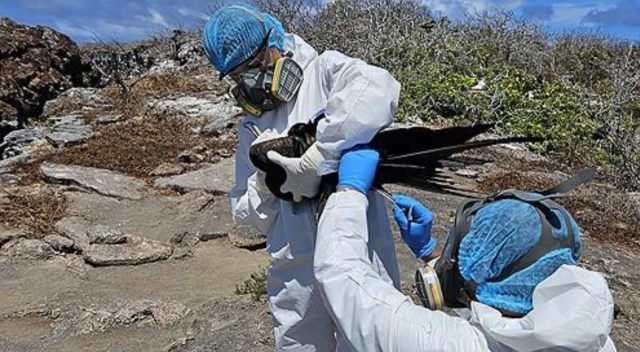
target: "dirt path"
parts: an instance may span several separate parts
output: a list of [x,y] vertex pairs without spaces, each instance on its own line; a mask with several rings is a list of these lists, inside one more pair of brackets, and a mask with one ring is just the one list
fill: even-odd
[[[103,350],[160,350],[184,333],[180,323],[175,328],[172,320],[180,321],[210,304],[234,295],[236,285],[242,282],[261,267],[268,265],[268,257],[264,251],[252,252],[236,248],[225,238],[200,244],[192,249],[193,255],[189,258],[135,266],[96,268],[63,259],[33,263],[0,263],[0,317],[0,351],[29,351],[40,350],[81,351],[90,345],[94,347],[102,346]],[[110,349],[116,342],[128,348]]]
[[[87,265],[81,254],[57,255],[48,260],[26,260],[0,256],[0,352],[52,351],[69,352],[92,351],[158,351],[181,352],[218,351],[269,351],[273,348],[270,317],[265,302],[254,302],[249,297],[235,295],[236,286],[268,264],[269,259],[265,249],[251,251],[232,245],[233,236],[243,236],[249,233],[232,225],[226,196],[195,190],[182,195],[158,191],[147,187],[139,189],[132,199],[120,197],[137,185],[134,179],[132,184],[97,185],[97,190],[90,190],[79,181],[61,186],[69,203],[66,216],[75,220],[74,226],[100,225],[146,241],[153,241],[172,248],[171,256],[148,264],[97,267]],[[609,242],[598,241],[587,236],[582,265],[606,274],[621,312],[615,323],[612,335],[620,351],[640,351],[640,329],[637,323],[640,318],[640,296],[636,291],[640,274],[640,256],[638,251]],[[425,202],[436,214],[434,233],[442,241],[451,225],[455,209],[463,198],[396,187],[389,190],[411,195]],[[411,292],[412,279],[417,263],[395,232],[405,291]],[[455,176],[458,183],[469,188],[478,187],[475,179]],[[105,179],[99,173],[94,179]],[[63,177],[74,178],[67,173]]]

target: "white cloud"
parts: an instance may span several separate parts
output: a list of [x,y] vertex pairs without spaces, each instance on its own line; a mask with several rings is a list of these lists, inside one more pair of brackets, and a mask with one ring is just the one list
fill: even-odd
[[207,17],[206,13],[195,11],[189,8],[185,7],[177,7],[177,12],[181,15],[185,17],[191,17],[204,20],[208,20],[208,15]]
[[159,25],[165,28],[171,28],[171,27],[164,17],[157,9],[153,8],[148,8],[149,16],[137,15],[134,17],[145,22],[151,23],[154,24]]
[[453,17],[457,17],[467,13],[481,12],[489,9],[491,5],[488,0],[455,0],[451,1],[443,0],[425,0],[424,3],[434,12]]
[[456,18],[466,14],[470,14],[498,9],[509,11],[515,10],[521,6],[525,0],[444,0],[424,0],[424,3],[434,12]]
[[553,15],[548,24],[555,24],[567,26],[583,26],[588,25],[583,22],[583,19],[592,11],[603,11],[611,8],[616,5],[610,2],[605,2],[593,4],[578,4],[570,2],[558,3],[552,5],[553,11]]
[[506,10],[508,11],[512,11],[517,9],[523,5],[524,4],[524,0],[510,0],[512,1],[507,1],[502,4],[501,7]]

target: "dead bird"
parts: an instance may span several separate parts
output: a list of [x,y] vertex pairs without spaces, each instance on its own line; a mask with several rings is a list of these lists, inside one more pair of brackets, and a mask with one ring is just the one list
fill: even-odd
[[[398,184],[424,190],[429,190],[444,193],[455,193],[456,187],[442,174],[441,169],[455,154],[474,149],[500,144],[541,141],[536,137],[516,137],[471,141],[475,137],[492,129],[496,124],[485,123],[468,126],[433,129],[422,127],[414,127],[386,129],[379,132],[369,144],[381,154],[373,189],[383,189],[384,184]],[[306,123],[299,123],[291,127],[286,136],[264,141],[253,145],[250,150],[250,159],[254,166],[265,173],[265,182],[270,191],[281,200],[292,201],[293,197],[291,193],[284,193],[280,189],[286,178],[286,173],[282,167],[270,160],[267,156],[268,151],[275,151],[286,157],[301,157],[304,153],[315,141],[317,125],[324,116],[322,115]],[[315,198],[322,200],[335,191],[337,183],[337,172],[323,176],[319,192]],[[244,125],[256,135],[260,133],[254,126]]]

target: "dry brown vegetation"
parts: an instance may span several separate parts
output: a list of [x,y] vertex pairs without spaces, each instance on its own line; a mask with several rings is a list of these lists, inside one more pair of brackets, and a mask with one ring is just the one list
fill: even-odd
[[7,196],[9,200],[8,204],[3,204],[0,214],[0,222],[9,226],[26,230],[30,236],[43,237],[56,232],[54,226],[56,222],[64,217],[67,206],[65,197],[50,190],[44,189],[43,190],[33,189],[27,190],[23,189],[18,191],[8,192]]
[[[167,73],[144,76],[136,82],[126,96],[123,90],[114,86],[105,88],[99,93],[108,103],[105,107],[83,112],[84,121],[91,124],[101,114],[113,114],[122,115],[123,123],[114,125],[94,126],[95,136],[86,144],[41,156],[35,160],[16,166],[17,172],[21,176],[20,185],[24,186],[36,183],[40,180],[39,166],[45,161],[66,164],[107,169],[138,177],[147,178],[150,172],[162,163],[175,163],[179,154],[197,146],[205,146],[208,151],[224,149],[232,153],[236,143],[235,135],[231,133],[228,138],[217,139],[199,134],[198,129],[206,122],[198,119],[156,113],[147,104],[149,100],[174,97],[203,92],[221,94],[224,88],[210,69],[205,72]],[[56,106],[56,114],[71,113],[82,108],[72,99],[64,99],[62,104]]]
[[198,122],[170,117],[150,116],[143,119],[130,121],[123,125],[108,126],[100,130],[100,134],[90,140],[87,144],[69,149],[59,154],[52,155],[48,160],[55,163],[101,168],[107,169],[138,177],[147,177],[151,171],[161,164],[167,162],[177,162],[177,158],[180,153],[196,146],[203,145],[209,150],[224,148],[232,151],[235,147],[235,139],[218,140],[202,136],[192,130],[198,126]]
[[[558,202],[567,207],[575,216],[578,223],[585,233],[591,237],[603,241],[621,243],[635,247],[640,246],[640,229],[637,225],[640,221],[640,215],[637,209],[638,205],[629,195],[618,190],[611,186],[597,183],[592,183],[572,191],[567,197],[559,199]],[[549,171],[544,172],[531,172],[521,171],[496,173],[484,180],[480,185],[482,191],[491,192],[503,189],[514,188],[524,190],[543,190],[554,186],[557,182],[554,178],[548,177]]]

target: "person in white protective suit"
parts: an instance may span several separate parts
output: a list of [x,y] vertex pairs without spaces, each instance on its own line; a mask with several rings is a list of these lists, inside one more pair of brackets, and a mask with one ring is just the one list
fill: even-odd
[[[300,37],[285,33],[281,24],[273,17],[246,5],[231,5],[223,7],[211,16],[203,31],[206,55],[217,70],[233,87],[230,92],[248,115],[238,127],[239,144],[236,155],[235,185],[230,194],[233,218],[238,224],[251,225],[267,235],[267,248],[273,260],[268,272],[268,300],[273,319],[276,350],[281,351],[325,351],[348,350],[323,303],[313,276],[313,259],[317,227],[316,211],[318,203],[310,199],[318,190],[321,175],[325,171],[335,171],[336,163],[344,149],[370,141],[377,132],[391,123],[398,104],[400,84],[386,71],[334,51],[327,51],[320,55]],[[316,141],[301,158],[286,158],[274,152],[268,153],[268,157],[286,170],[287,178],[280,190],[293,193],[294,202],[281,201],[271,194],[264,183],[264,174],[256,170],[249,160],[249,149],[255,142],[284,135],[293,124],[310,121],[322,110],[326,116],[318,125]],[[367,216],[372,240],[365,244],[373,270],[385,282],[393,287],[399,287],[399,275],[394,244],[383,200],[376,195],[369,194]],[[258,138],[246,127],[248,122],[262,132]]]
[[[526,201],[513,198],[486,202],[470,211],[473,215],[460,241],[451,241],[455,234],[450,234],[444,249],[438,248],[431,236],[432,214],[427,208],[409,197],[395,195],[394,215],[405,241],[416,256],[430,262],[453,263],[458,273],[448,278],[436,265],[437,276],[419,276],[426,280],[429,293],[426,304],[431,310],[415,304],[378,274],[369,258],[367,244],[377,234],[371,232],[366,215],[370,204],[366,196],[372,183],[379,157],[376,151],[364,147],[345,152],[340,162],[338,191],[330,196],[319,224],[314,263],[314,270],[323,299],[337,326],[353,351],[366,352],[382,351],[395,352],[438,351],[456,352],[495,351],[570,351],[592,352],[617,350],[609,336],[612,324],[614,304],[605,279],[600,274],[577,267],[574,263],[581,251],[580,233],[573,219],[562,214],[563,210],[545,200],[536,203],[533,196]],[[456,303],[456,299],[466,297],[465,307],[454,310],[462,317],[455,317],[436,310],[437,293],[444,294],[444,301]],[[543,217],[551,218],[558,216],[550,232],[555,240],[568,240],[557,247],[545,243],[546,251],[534,250],[547,234]],[[499,281],[491,280],[512,267],[519,256],[526,257],[530,251],[536,258],[524,268],[511,273]],[[466,282],[457,288],[465,293],[447,292],[447,281],[454,277]],[[548,205],[552,212],[538,212]]]

